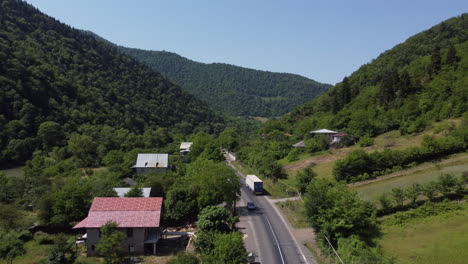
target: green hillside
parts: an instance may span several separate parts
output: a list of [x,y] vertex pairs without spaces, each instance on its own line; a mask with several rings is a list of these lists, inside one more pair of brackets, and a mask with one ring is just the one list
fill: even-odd
[[1,3],[0,12],[0,163],[21,163],[30,158],[33,151],[56,144],[60,145],[75,131],[82,132],[85,125],[88,131],[100,130],[92,126],[106,126],[108,138],[110,133],[119,129],[126,129],[119,132],[123,138],[128,139],[125,133],[141,134],[147,129],[170,128],[175,132],[187,134],[199,129],[209,132],[218,131],[223,127],[224,120],[205,104],[146,66],[125,55],[119,53],[115,47],[105,44],[42,13],[23,1],[8,0]]
[[449,19],[433,27],[410,38],[404,42],[385,52],[371,62],[363,66],[324,95],[297,108],[290,114],[285,116],[280,123],[282,127],[299,136],[303,136],[310,130],[323,127],[346,130],[355,136],[375,135],[399,128],[403,135],[422,131],[429,122],[460,116],[468,110],[468,13],[461,16]]
[[287,113],[297,106],[312,99],[328,90],[332,86],[314,81],[298,75],[283,73],[276,73],[249,69],[227,64],[217,63],[206,64],[193,61],[173,53],[164,51],[151,51],[121,47],[118,47],[120,51],[149,66],[175,82],[198,98],[206,102],[215,109],[232,116],[253,116],[270,117],[279,116]]

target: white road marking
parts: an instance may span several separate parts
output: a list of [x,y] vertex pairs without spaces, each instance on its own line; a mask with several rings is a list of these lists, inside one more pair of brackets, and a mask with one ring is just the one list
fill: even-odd
[[267,221],[269,225],[271,231],[273,235],[277,245],[279,253],[280,253],[281,260],[283,264],[285,264],[283,255],[281,249],[279,245],[279,242],[275,233],[270,222],[266,216],[265,217],[265,218]]

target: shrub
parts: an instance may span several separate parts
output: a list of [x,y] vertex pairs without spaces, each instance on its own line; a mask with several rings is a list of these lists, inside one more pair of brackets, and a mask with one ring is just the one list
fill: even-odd
[[374,139],[366,136],[362,137],[361,137],[358,143],[360,147],[366,147],[374,145]]

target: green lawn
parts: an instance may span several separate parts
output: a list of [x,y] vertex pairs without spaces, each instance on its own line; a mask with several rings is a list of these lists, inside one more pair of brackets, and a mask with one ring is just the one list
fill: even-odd
[[[390,192],[392,188],[399,187],[404,188],[416,183],[423,184],[435,180],[443,173],[452,173],[457,176],[460,176],[462,172],[468,171],[468,153],[454,155],[453,160],[462,157],[467,157],[465,159],[446,164],[441,166],[436,163],[430,165],[430,168],[421,171],[413,172],[397,177],[380,180],[366,185],[362,185],[354,187],[350,187],[351,189],[356,191],[361,199],[372,202],[377,200],[377,198],[381,193]],[[425,163],[413,169],[417,169],[419,167],[426,166],[431,163]]]
[[383,225],[382,230],[383,236],[378,242],[382,247],[383,251],[388,255],[396,258],[396,264],[441,264],[439,263],[462,264],[467,263],[468,257],[468,206],[465,202],[464,210],[447,213],[416,220],[410,223],[400,226],[396,225],[388,226]]

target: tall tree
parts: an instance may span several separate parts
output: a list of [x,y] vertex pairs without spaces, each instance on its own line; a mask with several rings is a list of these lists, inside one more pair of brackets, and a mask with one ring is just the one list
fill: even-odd
[[0,258],[5,260],[7,264],[12,264],[15,258],[22,255],[26,253],[24,246],[24,242],[19,239],[19,234],[12,230],[6,231],[0,228]]
[[99,242],[96,246],[96,250],[102,255],[106,264],[119,264],[123,262],[125,254],[125,252],[121,244],[125,238],[125,235],[121,232],[117,230],[118,225],[114,222],[110,221],[105,224],[105,225],[101,227],[100,231],[102,236]]

